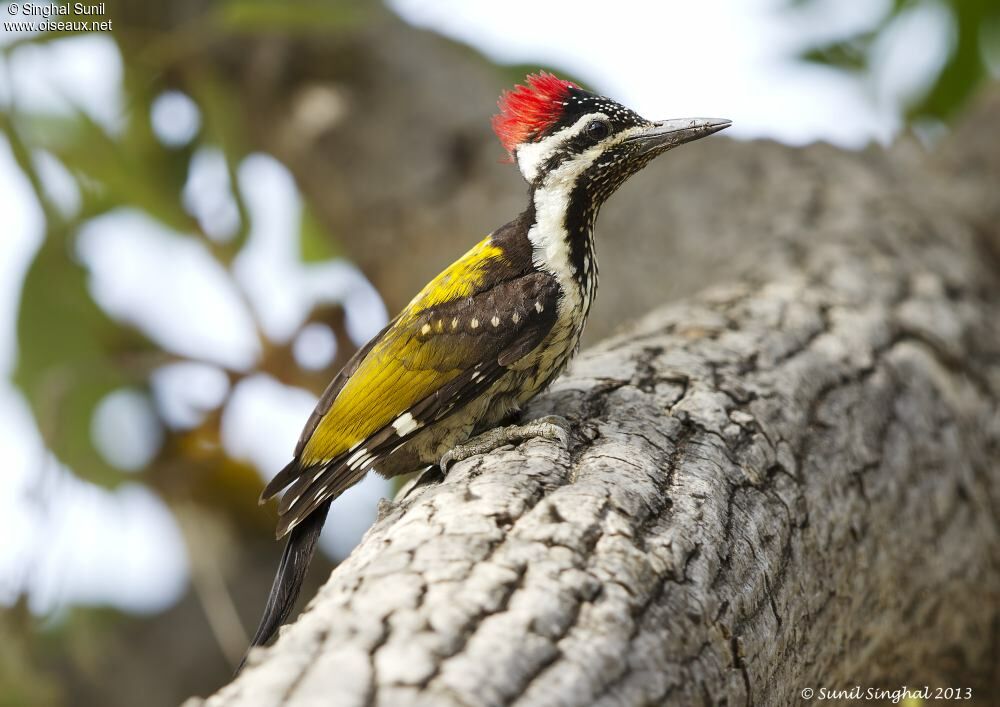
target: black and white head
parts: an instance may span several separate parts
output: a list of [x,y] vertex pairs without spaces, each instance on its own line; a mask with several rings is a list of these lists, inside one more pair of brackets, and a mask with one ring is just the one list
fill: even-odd
[[534,189],[548,187],[582,189],[596,208],[623,183],[657,156],[677,146],[718,132],[731,124],[730,120],[698,118],[650,121],[613,100],[587,91],[569,81],[542,72],[527,76],[524,84],[504,93],[497,104],[501,112],[493,118],[494,130],[526,180]]

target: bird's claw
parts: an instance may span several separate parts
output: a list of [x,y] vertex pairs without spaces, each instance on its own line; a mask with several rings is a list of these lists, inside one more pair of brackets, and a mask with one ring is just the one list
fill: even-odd
[[563,446],[568,446],[570,433],[570,423],[564,418],[554,415],[549,415],[523,424],[496,428],[487,431],[463,444],[458,445],[444,454],[441,459],[439,465],[442,472],[446,474],[450,465],[477,455],[489,453],[503,446],[520,443],[532,438],[539,437],[559,442]]

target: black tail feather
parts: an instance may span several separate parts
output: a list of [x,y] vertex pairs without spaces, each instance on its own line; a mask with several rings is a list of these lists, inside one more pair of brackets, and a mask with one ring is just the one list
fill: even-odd
[[[300,592],[305,575],[316,548],[316,544],[330,508],[330,500],[319,506],[290,532],[267,601],[261,621],[250,644],[250,648],[266,644],[290,615]],[[237,674],[241,671],[246,661],[246,655],[236,670]]]

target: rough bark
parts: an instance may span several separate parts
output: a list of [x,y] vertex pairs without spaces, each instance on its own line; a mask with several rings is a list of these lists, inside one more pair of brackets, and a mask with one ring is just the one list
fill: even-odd
[[[969,152],[962,136],[932,158],[911,150],[846,154],[824,146],[798,150],[771,145],[716,145],[719,190],[750,191],[689,238],[714,246],[714,224],[743,222],[739,279],[660,310],[587,352],[527,414],[560,413],[574,423],[570,448],[538,439],[457,464],[444,480],[430,475],[393,503],[301,616],[272,647],[255,652],[245,673],[206,701],[208,705],[293,704],[382,705],[533,705],[788,704],[805,688],[970,687],[979,702],[988,704],[1000,686],[1000,304],[995,191],[1000,162],[994,145]],[[980,126],[995,120],[995,106],[979,113]]]

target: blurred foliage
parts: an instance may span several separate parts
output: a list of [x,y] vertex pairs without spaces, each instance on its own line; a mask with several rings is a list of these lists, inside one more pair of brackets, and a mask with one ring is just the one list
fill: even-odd
[[247,32],[328,33],[356,25],[367,17],[363,7],[355,3],[331,2],[324,0],[310,0],[293,3],[284,3],[271,0],[229,0],[220,3],[215,12],[221,27],[234,32]]
[[[926,91],[912,98],[911,105],[905,106],[906,122],[913,124],[928,120],[946,122],[953,118],[980,86],[989,77],[991,68],[997,70],[996,64],[1000,58],[1000,2],[996,0],[891,0],[888,11],[874,27],[862,32],[807,49],[802,54],[803,59],[864,76],[871,76],[875,70],[876,44],[905,14],[918,9],[942,8],[952,24],[950,28],[941,28],[950,34],[948,55],[939,73],[928,82]],[[798,8],[821,3],[828,0],[791,0],[791,6]]]
[[28,640],[31,617],[23,600],[13,608],[0,614],[0,633],[5,637],[0,643],[0,707],[22,707],[26,705],[56,704],[64,699],[63,689],[46,671],[38,667],[40,662],[38,653],[45,652],[42,647]]
[[[119,42],[124,56],[124,83],[128,106],[121,132],[110,133],[80,110],[70,115],[24,114],[14,104],[2,112],[2,126],[23,170],[29,177],[46,217],[46,237],[25,278],[18,321],[18,364],[14,380],[26,395],[48,447],[78,475],[108,487],[124,481],[127,473],[110,465],[95,448],[91,431],[93,410],[108,393],[123,387],[148,386],[149,375],[159,366],[178,358],[160,349],[130,325],[110,318],[94,301],[87,286],[87,271],[74,258],[76,237],[84,222],[123,206],[141,210],[175,232],[201,242],[227,269],[244,246],[251,224],[235,178],[236,165],[251,151],[244,134],[238,96],[217,77],[209,56],[199,65],[188,54],[181,72],[173,64],[157,64],[146,50],[129,41],[128,29],[108,35]],[[227,38],[234,32],[277,32],[298,28],[326,31],[360,21],[357,4],[252,2],[228,2],[207,10],[220,37],[202,36],[207,44]],[[218,147],[224,155],[240,220],[238,231],[226,240],[209,237],[185,208],[181,196],[194,154],[203,147]],[[156,97],[170,89],[181,89],[197,103],[202,123],[196,139],[178,148],[163,145],[152,128],[151,108]],[[68,217],[49,203],[33,162],[39,150],[55,157],[68,170],[82,198],[81,209]],[[336,250],[307,207],[301,225],[301,252],[307,263],[330,258]],[[287,382],[303,384],[292,357],[281,352],[281,343],[260,341],[265,357],[258,368]],[[183,455],[191,446],[168,438],[164,448]],[[218,442],[218,431],[185,433]],[[257,476],[245,468],[246,484],[258,483]],[[142,60],[130,61],[132,47],[142,53]],[[208,416],[205,425],[218,426],[219,416]],[[7,55],[18,50],[23,40],[6,48]],[[156,480],[155,469],[150,469],[146,480]],[[49,42],[49,34],[30,41]],[[266,368],[279,361],[280,369]]]
[[93,447],[90,422],[93,411],[101,400],[115,389],[144,382],[142,373],[128,362],[153,348],[137,331],[112,321],[91,299],[86,286],[86,273],[69,260],[67,239],[51,235],[40,248],[24,281],[18,331],[19,364],[14,379],[30,402],[41,432],[50,450],[82,476],[98,483],[110,485],[122,480],[122,472],[111,467]]
[[[185,360],[149,339],[136,327],[105,312],[93,297],[87,269],[76,256],[81,228],[94,218],[122,209],[139,210],[181,237],[200,243],[227,273],[252,316],[255,312],[232,269],[253,225],[236,179],[237,167],[251,151],[238,87],[221,77],[217,51],[234,41],[347,31],[362,25],[372,4],[363,0],[279,2],[244,0],[189,5],[172,15],[173,4],[121,1],[105,6],[115,30],[106,36],[117,44],[123,59],[123,90],[126,110],[120,125],[110,130],[81,110],[51,112],[26,111],[16,100],[0,105],[0,130],[33,191],[45,219],[45,234],[23,281],[17,321],[17,362],[13,378],[28,402],[47,448],[77,476],[106,487],[139,480],[160,495],[174,511],[189,547],[195,586],[203,605],[198,633],[187,637],[201,645],[214,645],[206,626],[212,625],[219,648],[231,662],[247,644],[240,628],[227,631],[213,619],[232,610],[221,576],[228,566],[230,590],[257,565],[232,570],[235,539],[259,538],[269,548],[254,559],[270,573],[278,546],[273,543],[273,516],[257,508],[261,477],[246,461],[229,457],[221,442],[221,419],[228,397],[191,429],[172,428],[158,409],[164,439],[151,463],[138,473],[118,468],[101,454],[93,435],[94,410],[108,394],[123,389],[143,391],[151,399],[151,375],[162,366]],[[116,611],[71,609],[39,634],[23,600],[2,618],[5,640],[0,648],[0,705],[64,704],[70,690],[37,665],[61,670],[63,681],[91,690],[117,668],[106,664],[110,655],[128,655],[108,625],[124,620]],[[317,392],[352,351],[340,307],[319,304],[303,324],[320,323],[330,327],[338,338],[338,356],[325,371],[304,370],[295,362],[290,341],[270,341],[256,325],[261,355],[249,371],[227,371],[230,395],[238,381],[259,373]],[[235,232],[225,237],[207,233],[181,197],[196,154],[207,148],[222,152],[239,221]],[[153,102],[166,91],[181,91],[197,104],[201,125],[192,140],[180,146],[164,144],[152,127]],[[323,230],[308,204],[303,206],[298,245],[304,263],[328,260],[339,253],[332,237]],[[52,201],[39,171],[39,156],[56,158],[80,195],[79,208],[68,209]],[[51,33],[19,38],[1,48],[6,66],[17,52],[44,46],[70,35]],[[204,529],[215,526],[220,542],[206,544]],[[269,581],[254,580],[253,588],[258,595]]]
[[306,206],[303,210],[301,217],[300,234],[300,253],[303,261],[307,263],[324,261],[341,255],[340,250],[323,227],[312,208]]

